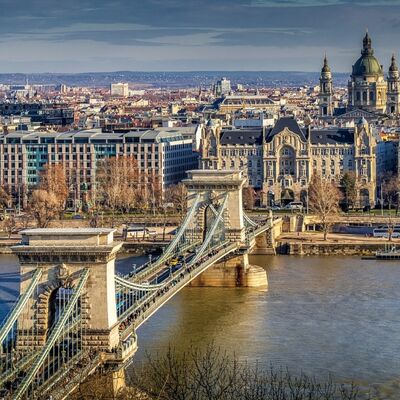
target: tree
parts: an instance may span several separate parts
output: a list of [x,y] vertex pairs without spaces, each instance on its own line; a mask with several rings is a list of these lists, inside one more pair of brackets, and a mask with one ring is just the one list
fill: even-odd
[[15,218],[12,216],[7,217],[9,218],[5,218],[5,219],[3,222],[3,228],[6,233],[7,233],[8,237],[9,238],[10,238],[17,225]]
[[244,187],[242,191],[242,196],[243,206],[244,208],[249,210],[253,209],[255,202],[256,197],[255,194],[254,188],[251,186],[247,186],[249,187]]
[[29,207],[29,211],[35,220],[39,228],[44,228],[48,226],[50,222],[58,216],[60,212],[60,201],[57,197],[55,193],[46,191],[44,190],[38,189],[33,191],[30,202]]
[[355,205],[357,200],[358,184],[355,173],[352,171],[348,172],[347,172],[343,175],[342,182],[344,195],[344,199],[345,203],[348,208],[353,208]]
[[64,170],[61,164],[47,164],[42,172],[40,176],[40,180],[39,189],[43,191],[53,194],[58,204],[59,213],[65,209],[66,201],[68,197],[69,191],[67,184],[66,177]]
[[203,350],[191,346],[188,351],[180,352],[170,348],[167,353],[156,358],[148,357],[148,363],[143,366],[133,369],[130,376],[132,380],[131,386],[136,388],[143,394],[139,398],[156,400],[268,400],[327,400],[331,399],[344,400],[357,400],[361,398],[356,387],[352,385],[346,387],[337,385],[330,381],[319,383],[316,379],[303,374],[293,376],[289,371],[270,367],[264,368],[258,364],[253,366],[244,362],[240,362],[237,356],[231,355],[212,344]]
[[334,217],[338,212],[339,209],[340,193],[338,189],[334,184],[317,173],[314,173],[310,182],[309,189],[309,202],[311,210],[320,218],[324,236],[324,240],[327,240],[327,235],[330,227],[334,221]]
[[0,209],[4,209],[9,207],[12,199],[6,187],[0,187]]
[[380,177],[382,196],[383,199],[387,204],[390,211],[391,209],[397,198],[400,190],[399,178],[391,172],[387,171]]
[[60,217],[65,208],[66,201],[68,196],[68,188],[64,171],[60,164],[56,164],[54,165],[46,165],[40,176],[40,182],[38,188],[33,191],[28,207],[28,210],[36,221],[38,227],[42,228],[47,227],[52,220],[58,217]]
[[121,156],[108,158],[101,160],[98,165],[97,176],[97,182],[102,198],[102,202],[108,209],[112,211],[113,217],[116,210],[125,211],[129,211],[137,204],[137,191],[139,184],[139,174],[136,160],[131,156]]
[[174,185],[172,185],[166,188],[164,198],[164,204],[173,204],[173,208],[183,216],[185,212],[187,207],[187,189],[185,185],[181,183]]

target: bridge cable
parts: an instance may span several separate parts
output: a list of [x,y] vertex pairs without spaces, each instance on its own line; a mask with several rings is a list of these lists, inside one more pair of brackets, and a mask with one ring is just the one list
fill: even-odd
[[27,303],[32,294],[36,287],[42,275],[42,269],[37,268],[34,273],[31,281],[27,289],[23,295],[19,299],[13,310],[5,322],[0,330],[0,348],[8,335],[14,324],[17,320],[23,309]]
[[46,358],[49,354],[53,346],[61,334],[65,324],[73,312],[76,304],[81,294],[89,276],[89,269],[85,269],[81,274],[80,279],[77,286],[66,307],[60,316],[60,317],[51,333],[49,338],[46,344],[43,348],[29,371],[20,384],[12,400],[20,400],[23,396],[37,373],[43,364]]

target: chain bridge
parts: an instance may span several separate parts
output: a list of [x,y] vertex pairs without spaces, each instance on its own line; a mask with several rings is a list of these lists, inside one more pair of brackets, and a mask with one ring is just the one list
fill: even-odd
[[[242,207],[242,188],[245,182],[240,171],[190,171],[185,181],[188,191],[188,212],[174,238],[158,258],[144,264],[125,276],[116,274],[114,266],[116,256],[122,245],[114,241],[112,229],[35,229],[22,231],[22,242],[12,249],[20,261],[20,296],[0,327],[0,399],[65,399],[78,385],[99,368],[117,376],[123,376],[124,367],[130,363],[137,349],[137,329],[171,298],[187,285],[205,285],[208,278],[211,285],[232,286],[239,285],[250,286],[267,285],[267,277],[264,269],[249,265],[247,255],[258,243],[273,241],[274,231],[280,229],[281,221],[271,217],[255,220],[245,214]],[[112,382],[118,384],[118,379]]]

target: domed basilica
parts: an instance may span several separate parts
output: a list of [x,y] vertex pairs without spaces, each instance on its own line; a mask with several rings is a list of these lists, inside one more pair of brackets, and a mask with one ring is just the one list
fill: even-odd
[[[363,40],[363,47],[361,51],[361,56],[355,63],[352,68],[351,78],[348,83],[348,104],[347,111],[354,114],[360,111],[358,114],[362,114],[362,111],[373,114],[387,114],[391,115],[400,113],[400,85],[399,70],[393,54],[386,80],[383,67],[374,55],[371,38],[367,32]],[[319,109],[320,116],[325,117],[333,116],[335,112],[333,104],[333,87],[332,76],[327,59],[325,56],[323,67],[321,71],[320,82]]]

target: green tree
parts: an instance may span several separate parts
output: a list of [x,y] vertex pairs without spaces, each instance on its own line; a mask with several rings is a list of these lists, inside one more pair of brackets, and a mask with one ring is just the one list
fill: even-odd
[[357,182],[356,178],[355,173],[351,171],[352,172],[347,172],[343,175],[342,182],[344,198],[345,203],[348,208],[354,208],[356,202],[357,196]]

